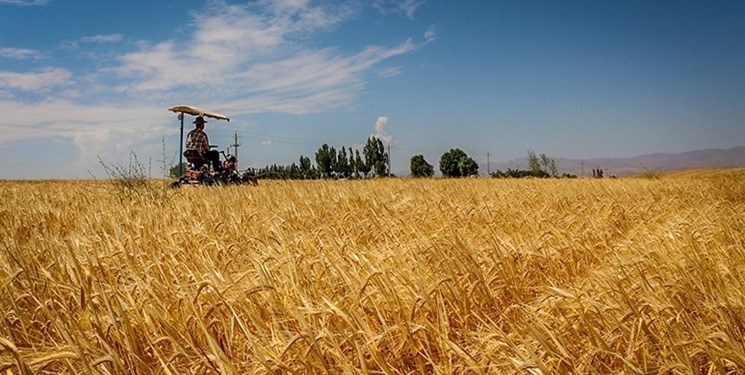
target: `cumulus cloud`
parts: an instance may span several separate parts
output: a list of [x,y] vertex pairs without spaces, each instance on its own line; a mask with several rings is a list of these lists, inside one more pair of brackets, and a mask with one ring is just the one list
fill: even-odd
[[379,116],[376,121],[375,127],[375,131],[373,135],[374,136],[382,141],[385,145],[391,144],[392,140],[392,135],[388,134],[385,127],[390,119],[386,116]]

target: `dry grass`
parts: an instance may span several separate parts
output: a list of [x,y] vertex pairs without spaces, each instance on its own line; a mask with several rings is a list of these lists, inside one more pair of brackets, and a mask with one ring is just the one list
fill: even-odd
[[412,180],[267,182],[258,188],[243,187],[186,189],[162,195],[118,199],[107,182],[0,182],[0,310],[0,373],[174,374],[187,373],[383,373],[387,374],[618,373],[744,373],[745,364],[745,185],[743,175],[723,175],[703,179],[533,180]]
[[667,172],[659,174],[663,177],[678,178],[718,178],[724,176],[736,178],[736,177],[745,178],[745,168],[727,168],[715,169],[709,168],[707,169],[692,169],[677,171]]

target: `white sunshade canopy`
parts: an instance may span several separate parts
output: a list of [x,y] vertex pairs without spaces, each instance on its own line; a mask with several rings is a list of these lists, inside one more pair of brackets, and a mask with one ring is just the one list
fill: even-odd
[[177,113],[184,113],[189,114],[195,116],[202,116],[220,120],[231,121],[227,116],[217,113],[208,111],[198,107],[187,105],[180,105],[169,108],[169,112],[170,111]]

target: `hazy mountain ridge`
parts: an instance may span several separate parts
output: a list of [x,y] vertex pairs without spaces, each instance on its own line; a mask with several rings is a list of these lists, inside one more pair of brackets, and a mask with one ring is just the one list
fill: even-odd
[[[628,158],[611,158],[571,159],[554,157],[559,173],[568,173],[580,176],[592,176],[592,170],[598,168],[603,169],[605,176],[626,176],[651,171],[661,172],[697,168],[714,168],[737,167],[745,166],[745,145],[727,149],[704,149],[678,153],[661,153],[649,154]],[[490,163],[490,171],[513,169],[528,169],[527,157],[504,162]],[[483,164],[479,168],[483,175],[487,173],[487,165]]]

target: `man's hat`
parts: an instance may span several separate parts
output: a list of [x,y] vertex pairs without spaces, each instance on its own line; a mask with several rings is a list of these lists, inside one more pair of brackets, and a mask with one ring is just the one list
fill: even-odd
[[197,116],[193,123],[196,124],[200,124],[207,123],[207,121],[201,116]]

